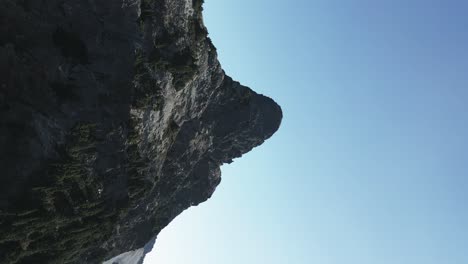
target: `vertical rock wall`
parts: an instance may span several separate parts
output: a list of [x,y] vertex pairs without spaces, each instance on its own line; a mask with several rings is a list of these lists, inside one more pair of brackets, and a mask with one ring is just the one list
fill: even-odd
[[225,75],[217,59],[216,50],[209,39],[202,18],[202,0],[148,0],[121,1],[109,0],[47,0],[0,0],[0,123],[0,263],[99,263],[125,252],[138,250],[157,235],[170,221],[188,207],[199,204],[209,198],[221,180],[219,167],[262,143],[278,129],[282,116],[280,107],[271,99],[256,93]]

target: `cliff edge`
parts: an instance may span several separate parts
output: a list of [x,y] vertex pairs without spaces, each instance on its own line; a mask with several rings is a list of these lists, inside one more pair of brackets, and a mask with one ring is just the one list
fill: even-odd
[[220,181],[220,166],[260,145],[278,129],[282,118],[281,108],[270,98],[256,93],[225,75],[217,59],[216,50],[210,40],[202,19],[202,0],[0,0],[0,168],[0,263],[101,263],[121,254],[120,259],[137,252],[141,260],[159,232],[185,209],[209,199]]

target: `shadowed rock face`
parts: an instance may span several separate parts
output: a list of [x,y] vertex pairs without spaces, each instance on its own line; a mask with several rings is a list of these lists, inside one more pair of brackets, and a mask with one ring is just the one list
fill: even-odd
[[282,116],[281,108],[270,98],[257,94],[224,74],[202,21],[200,0],[108,0],[92,1],[74,0],[22,1],[0,0],[0,167],[0,263],[99,263],[125,252],[146,252],[149,244],[170,221],[187,208],[207,200],[220,182],[220,166],[260,145],[278,129]]

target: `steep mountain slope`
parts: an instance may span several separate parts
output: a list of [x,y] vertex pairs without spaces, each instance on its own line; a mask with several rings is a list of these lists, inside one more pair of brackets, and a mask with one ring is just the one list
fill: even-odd
[[281,108],[271,99],[256,93],[225,75],[217,59],[216,50],[209,39],[202,20],[202,0],[46,0],[0,0],[0,167],[0,263],[98,263],[128,251],[138,250],[151,240],[175,217],[188,207],[199,204],[210,197],[220,181],[220,166],[260,145],[278,129],[282,116]]

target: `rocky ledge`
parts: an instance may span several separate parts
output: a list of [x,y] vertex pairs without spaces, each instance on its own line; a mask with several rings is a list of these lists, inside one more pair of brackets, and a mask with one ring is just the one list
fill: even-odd
[[220,166],[260,145],[278,129],[282,116],[281,108],[271,99],[256,93],[225,75],[217,59],[216,50],[209,38],[202,19],[202,0],[0,0],[0,181],[0,263],[100,263],[128,251],[110,262],[121,262],[134,256],[133,262],[138,262],[151,245],[158,233],[175,217],[187,208],[207,200],[220,182]]

